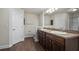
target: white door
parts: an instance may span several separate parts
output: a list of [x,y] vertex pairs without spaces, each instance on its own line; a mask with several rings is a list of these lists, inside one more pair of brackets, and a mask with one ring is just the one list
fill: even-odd
[[23,10],[17,9],[11,9],[12,13],[11,11],[11,28],[10,26],[11,32],[10,30],[11,34],[11,39],[10,37],[11,43],[12,45],[19,42],[24,40],[24,23],[23,25],[24,15]]

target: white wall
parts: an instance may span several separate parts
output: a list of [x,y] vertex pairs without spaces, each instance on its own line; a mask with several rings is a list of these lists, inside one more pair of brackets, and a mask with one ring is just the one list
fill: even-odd
[[43,26],[43,15],[42,12],[39,16],[39,26]]
[[31,37],[35,35],[36,35],[36,30],[39,24],[39,16],[36,14],[29,13],[25,13],[25,28],[24,29],[25,37]]
[[[39,26],[44,27],[42,26],[47,27],[52,25],[50,25],[51,17],[52,16],[45,14],[43,16],[42,12],[39,16]],[[44,20],[43,18],[44,16]]]
[[9,17],[8,9],[4,8],[0,8],[0,49],[3,48],[7,48],[9,44],[9,19],[8,21]]

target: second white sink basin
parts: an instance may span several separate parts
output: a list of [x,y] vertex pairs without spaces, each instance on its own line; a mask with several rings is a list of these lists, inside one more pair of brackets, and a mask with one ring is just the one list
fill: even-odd
[[51,33],[62,35],[69,34],[67,32],[55,31],[51,31]]

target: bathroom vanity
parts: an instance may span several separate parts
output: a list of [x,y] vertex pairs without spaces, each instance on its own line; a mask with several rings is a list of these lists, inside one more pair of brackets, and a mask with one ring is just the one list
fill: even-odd
[[60,31],[54,30],[42,29],[38,29],[37,32],[39,42],[43,47],[46,51],[78,51],[79,49],[78,47],[79,43],[78,45],[79,39],[79,34],[75,33],[71,33]]

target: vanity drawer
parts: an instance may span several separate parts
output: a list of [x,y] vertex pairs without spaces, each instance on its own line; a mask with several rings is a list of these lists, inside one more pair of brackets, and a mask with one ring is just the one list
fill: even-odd
[[65,44],[63,43],[65,43],[63,38],[57,38],[56,36],[55,41],[57,42],[63,45]]

